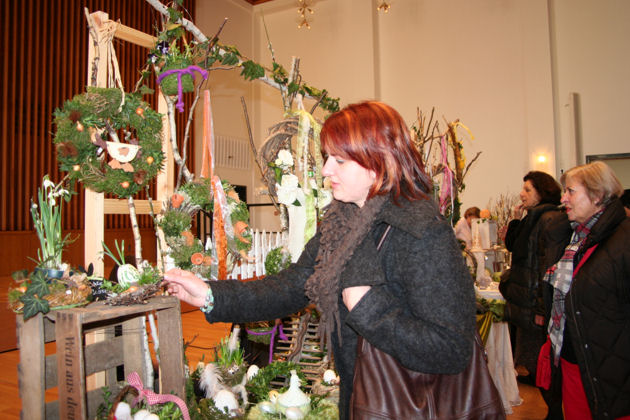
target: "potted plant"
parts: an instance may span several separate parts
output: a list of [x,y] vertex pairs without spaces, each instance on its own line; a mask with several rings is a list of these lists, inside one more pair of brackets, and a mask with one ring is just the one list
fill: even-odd
[[62,254],[66,245],[72,242],[69,234],[63,236],[61,227],[61,223],[63,200],[69,201],[71,196],[70,192],[63,188],[63,180],[57,184],[51,181],[48,175],[43,176],[42,188],[38,188],[37,202],[31,201],[31,214],[35,229],[40,243],[40,247],[37,252],[37,269],[43,270],[48,278],[60,278],[68,266],[62,260]]

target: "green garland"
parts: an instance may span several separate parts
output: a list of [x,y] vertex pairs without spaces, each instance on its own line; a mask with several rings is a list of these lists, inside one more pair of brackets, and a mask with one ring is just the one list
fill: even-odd
[[[57,149],[57,158],[61,170],[68,172],[71,179],[80,181],[95,191],[112,193],[122,198],[126,198],[132,196],[142,189],[159,173],[164,159],[161,134],[162,124],[162,117],[136,94],[125,94],[125,103],[121,106],[122,91],[118,89],[110,88],[88,88],[86,93],[78,95],[65,103],[62,109],[55,110],[55,122],[57,129],[54,139]],[[112,140],[112,133],[116,133],[121,143],[136,144],[140,146],[134,158],[122,165],[108,153],[105,141]]]

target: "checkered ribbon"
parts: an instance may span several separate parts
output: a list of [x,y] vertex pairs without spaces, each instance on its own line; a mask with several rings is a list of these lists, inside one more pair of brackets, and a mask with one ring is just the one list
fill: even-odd
[[168,402],[173,402],[178,405],[178,406],[182,412],[184,420],[190,420],[188,409],[183,400],[175,395],[169,394],[157,394],[151,390],[148,389],[144,389],[142,381],[137,372],[131,372],[127,378],[127,382],[137,390],[139,394],[132,403],[134,407],[142,398],[146,399],[147,403],[150,405],[160,404]]

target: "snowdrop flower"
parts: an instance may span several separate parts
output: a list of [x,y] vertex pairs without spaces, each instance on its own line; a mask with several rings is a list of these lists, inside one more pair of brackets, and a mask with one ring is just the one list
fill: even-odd
[[55,188],[55,184],[47,178],[44,178],[43,183],[42,185],[44,189],[53,188],[53,189]]

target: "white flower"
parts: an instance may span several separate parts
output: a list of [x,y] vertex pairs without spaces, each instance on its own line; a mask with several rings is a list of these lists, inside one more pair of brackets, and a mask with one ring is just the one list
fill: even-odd
[[282,167],[287,168],[291,167],[295,164],[294,163],[292,155],[290,151],[286,149],[283,149],[278,152],[278,155],[276,161],[275,160],[276,165]]
[[290,174],[284,174],[281,181],[281,186],[287,188],[291,188],[298,187],[299,183],[298,177],[296,175]]
[[55,201],[54,196],[49,195],[49,199],[48,202],[49,200],[49,205],[52,207],[56,205],[56,199]]
[[43,187],[44,189],[53,188],[53,189],[55,188],[55,184],[47,178],[46,177],[43,181]]
[[276,183],[277,194],[279,202],[287,206],[291,206],[296,201],[299,188],[295,187],[284,187]]
[[287,174],[282,177],[281,185],[276,184],[277,193],[279,202],[287,206],[295,205],[294,204],[296,200],[301,203],[303,203],[305,198],[304,193],[299,186],[299,182],[297,176],[291,174]]

